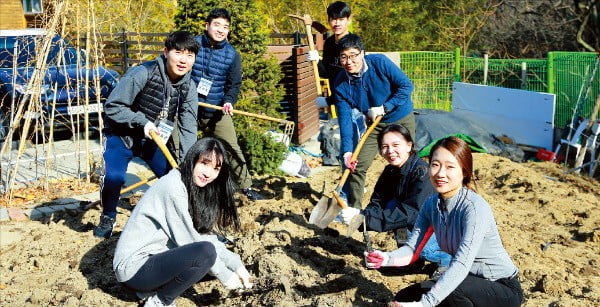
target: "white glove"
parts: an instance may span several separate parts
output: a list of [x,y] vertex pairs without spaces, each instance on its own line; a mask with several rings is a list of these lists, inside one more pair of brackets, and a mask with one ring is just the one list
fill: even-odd
[[358,160],[351,160],[352,154],[351,152],[347,152],[343,154],[344,161],[344,165],[353,172],[354,172],[356,166],[358,162]]
[[379,250],[375,250],[371,252],[364,252],[366,267],[372,269],[377,269],[383,266],[383,267],[388,266],[389,258],[390,258],[389,253],[380,251]]
[[245,288],[248,289],[252,288],[253,284],[250,282],[251,276],[250,274],[244,266],[243,266],[238,269],[235,272],[239,277],[242,281]]
[[398,302],[394,301],[395,305],[401,307],[423,307],[423,305],[420,301],[418,302]]
[[223,105],[222,110],[223,114],[228,115],[233,115],[233,107],[231,103],[228,102]]
[[144,125],[144,133],[146,137],[147,138],[151,138],[150,133],[150,131],[156,131],[154,132],[158,135],[160,135],[160,134],[157,128],[153,122],[149,121]]
[[383,106],[378,106],[380,107],[371,107],[368,111],[368,116],[371,121],[374,121],[376,117],[385,115],[385,111]]
[[308,59],[310,61],[319,61],[320,59],[320,58],[319,54],[317,50],[312,50],[308,52],[307,60]]
[[231,290],[240,289],[244,287],[244,286],[240,277],[237,273],[235,273],[231,275],[231,276],[228,280],[223,283],[223,285],[226,289]]
[[359,214],[360,214],[360,209],[359,209],[352,207],[348,207],[346,208],[341,210],[341,215],[343,223],[347,225],[349,224],[353,217]]

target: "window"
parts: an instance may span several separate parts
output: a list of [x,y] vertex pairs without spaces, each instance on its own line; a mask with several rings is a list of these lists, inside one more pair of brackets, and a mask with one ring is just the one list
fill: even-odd
[[24,12],[26,14],[38,13],[42,13],[42,0],[22,0]]

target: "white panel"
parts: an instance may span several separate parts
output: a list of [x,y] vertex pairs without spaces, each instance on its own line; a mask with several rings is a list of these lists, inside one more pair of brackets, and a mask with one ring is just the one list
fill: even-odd
[[453,86],[452,103],[452,112],[466,116],[494,135],[498,136],[505,135],[513,139],[516,143],[544,148],[552,151],[553,140],[555,95],[551,94],[489,86],[455,82]]

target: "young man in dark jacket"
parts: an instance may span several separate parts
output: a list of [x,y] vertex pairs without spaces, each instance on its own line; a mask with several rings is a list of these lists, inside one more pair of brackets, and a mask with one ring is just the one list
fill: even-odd
[[105,125],[103,141],[104,174],[100,186],[101,201],[103,210],[99,225],[94,229],[94,236],[107,238],[111,236],[116,217],[116,210],[121,188],[124,183],[128,164],[134,157],[141,157],[150,167],[158,178],[164,175],[171,169],[166,158],[157,145],[150,137],[150,131],[156,132],[173,152],[175,147],[170,134],[176,129],[179,137],[179,158],[180,162],[190,147],[197,141],[197,96],[195,92],[195,85],[189,74],[199,47],[191,33],[184,31],[176,31],[167,36],[163,53],[157,59],[129,69],[111,93],[104,106]]
[[238,142],[232,119],[233,107],[237,101],[242,78],[241,56],[227,41],[231,19],[230,13],[226,9],[216,8],[209,13],[205,24],[206,30],[203,35],[195,37],[200,46],[192,72],[192,78],[197,84],[198,101],[222,107],[222,112],[211,108],[199,107],[199,129],[207,134],[215,136],[225,141],[231,156],[231,162],[232,170],[235,175],[237,183],[247,197],[252,200],[259,200],[264,199],[260,194],[251,188],[252,184],[251,176],[248,170],[244,156]]

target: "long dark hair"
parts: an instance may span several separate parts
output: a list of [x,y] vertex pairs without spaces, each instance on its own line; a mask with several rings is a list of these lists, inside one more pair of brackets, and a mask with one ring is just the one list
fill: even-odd
[[[188,196],[188,209],[191,216],[195,229],[200,233],[208,233],[214,229],[223,230],[228,227],[232,226],[236,231],[240,229],[240,223],[234,199],[235,187],[230,170],[231,169],[226,151],[223,145],[218,139],[211,137],[204,137],[196,142],[189,150],[180,168],[182,180],[187,190]],[[220,165],[220,171],[218,177],[212,182],[203,187],[199,187],[194,183],[193,172],[196,162],[201,159],[213,160],[213,152]]]
[[476,184],[473,172],[473,165],[472,152],[468,144],[463,140],[454,136],[449,136],[438,141],[431,149],[429,158],[430,162],[435,151],[440,148],[444,148],[450,152],[457,160],[462,170],[464,178],[461,183],[468,188],[476,192],[477,184]]

